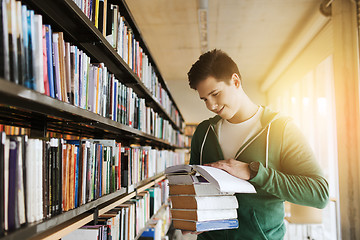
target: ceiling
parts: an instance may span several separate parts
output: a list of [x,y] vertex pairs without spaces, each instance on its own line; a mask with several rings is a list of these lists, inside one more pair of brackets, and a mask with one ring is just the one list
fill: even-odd
[[[320,0],[208,0],[208,49],[220,48],[230,55],[238,65],[243,78],[245,90],[249,89],[254,98],[262,103],[265,97],[259,90],[261,84],[297,36],[311,16],[319,12]],[[201,53],[198,20],[198,1],[194,0],[125,0],[139,28],[141,33],[151,52],[162,75],[166,81],[186,121],[197,122],[191,118],[192,113],[183,114],[193,103],[188,99],[184,99],[184,91],[191,91],[187,86],[187,73],[191,66],[198,58]]]

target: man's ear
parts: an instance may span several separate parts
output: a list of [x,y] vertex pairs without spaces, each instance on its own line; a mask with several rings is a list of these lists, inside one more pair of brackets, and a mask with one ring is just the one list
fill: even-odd
[[241,81],[239,76],[237,75],[239,74],[233,73],[232,77],[232,81],[233,81],[236,88],[241,87]]

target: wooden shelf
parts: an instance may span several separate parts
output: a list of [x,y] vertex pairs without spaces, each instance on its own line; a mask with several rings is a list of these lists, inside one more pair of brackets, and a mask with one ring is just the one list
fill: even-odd
[[108,118],[103,117],[97,114],[39,93],[35,91],[2,79],[0,79],[0,111],[0,119],[5,124],[33,128],[37,127],[41,128],[45,127],[61,133],[98,138],[105,138],[107,137],[120,140],[130,140],[133,142],[142,142],[166,148],[175,148],[176,146],[162,139],[160,139],[128,126],[114,121]]
[[[89,138],[114,139],[127,145],[132,143],[155,146],[164,149],[174,149],[179,147],[164,140],[86,110],[50,97],[20,85],[15,84],[0,78],[0,124],[22,127],[31,129],[30,137],[45,137],[46,132],[52,132]],[[182,124],[184,120],[144,40],[124,0],[110,0],[108,1],[119,5],[121,13],[126,19],[143,49],[148,56],[162,86],[167,92],[181,119],[179,125],[147,88],[94,25],[72,0],[22,0],[22,3],[43,16],[43,22],[51,25],[53,30],[63,32],[65,40],[77,46],[82,50],[95,62],[104,63],[107,68],[119,80],[127,86],[132,88],[138,96],[145,99],[146,105],[152,108],[164,119],[168,120],[176,131],[183,133]],[[11,232],[7,232],[0,239],[4,240],[31,239],[58,239],[62,237],[97,218],[98,215],[102,214],[134,197],[140,192],[154,185],[165,178],[164,174],[160,174],[129,187],[104,196],[73,209],[35,223],[27,224]]]
[[[148,221],[148,222],[152,220],[157,217],[158,217],[158,216],[164,208],[168,207],[169,205],[165,203],[165,204],[162,205],[158,210]],[[139,239],[140,238],[142,233],[149,227],[149,223],[147,223],[145,227],[141,229],[137,235],[134,239],[135,240]]]
[[163,173],[140,182],[133,192],[127,193],[127,189],[123,188],[116,192],[109,194],[71,210],[44,220],[38,223],[29,224],[14,231],[8,233],[4,236],[0,238],[1,240],[36,239],[58,239],[86,224],[94,219],[94,214],[100,215],[105,213],[117,206],[136,196],[136,194],[143,191],[158,182],[164,179]]

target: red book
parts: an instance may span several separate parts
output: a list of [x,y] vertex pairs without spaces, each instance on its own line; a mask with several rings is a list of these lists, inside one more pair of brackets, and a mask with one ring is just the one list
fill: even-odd
[[118,149],[118,160],[117,158],[118,162],[117,167],[118,176],[116,177],[118,177],[117,181],[118,179],[118,184],[117,189],[119,190],[121,187],[121,143],[117,143]]
[[43,48],[43,68],[44,84],[45,94],[48,96],[50,96],[49,81],[47,67],[47,60],[46,35],[46,30],[45,25],[42,25],[42,30]]

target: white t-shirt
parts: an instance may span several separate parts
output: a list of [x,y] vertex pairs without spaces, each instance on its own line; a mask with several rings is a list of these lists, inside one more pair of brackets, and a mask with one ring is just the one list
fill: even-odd
[[224,159],[236,158],[234,157],[242,145],[250,138],[254,135],[261,130],[261,123],[260,119],[264,108],[260,106],[255,114],[249,119],[243,122],[236,124],[231,123],[224,119],[220,120],[216,127],[217,132],[220,145],[224,155]]

